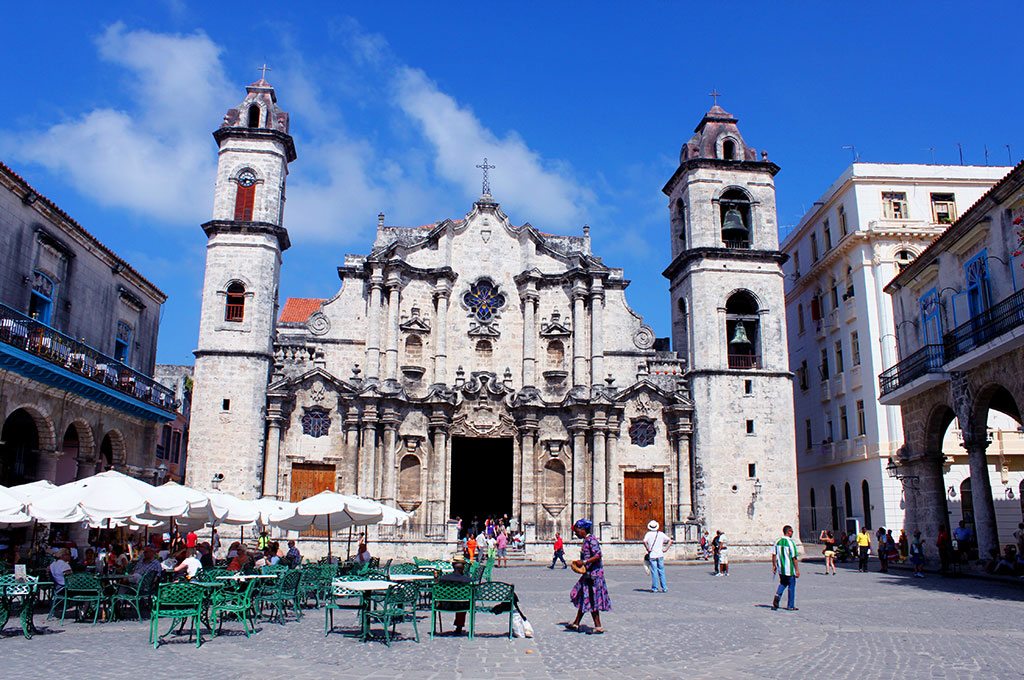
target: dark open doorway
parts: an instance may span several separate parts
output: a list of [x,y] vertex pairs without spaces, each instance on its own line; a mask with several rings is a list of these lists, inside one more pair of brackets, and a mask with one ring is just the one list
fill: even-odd
[[464,521],[464,526],[475,517],[482,522],[485,517],[492,516],[512,515],[513,485],[513,439],[489,439],[453,437],[452,443],[451,494],[450,518],[461,517]]

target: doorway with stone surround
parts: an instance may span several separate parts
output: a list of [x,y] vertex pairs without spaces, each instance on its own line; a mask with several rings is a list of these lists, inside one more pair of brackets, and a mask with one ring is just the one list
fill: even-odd
[[450,518],[462,517],[464,529],[476,518],[482,523],[487,516],[513,515],[513,438],[475,438],[454,436],[451,445],[451,459]]
[[664,474],[660,472],[624,472],[624,498],[625,540],[629,541],[642,539],[647,530],[647,524],[654,519],[664,530]]

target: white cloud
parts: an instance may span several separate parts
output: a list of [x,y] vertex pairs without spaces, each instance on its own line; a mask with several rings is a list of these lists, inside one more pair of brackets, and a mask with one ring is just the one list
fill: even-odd
[[481,174],[475,166],[486,156],[496,167],[492,174],[492,192],[503,205],[539,226],[564,229],[570,223],[582,221],[587,214],[586,205],[594,200],[590,192],[568,177],[567,168],[544,159],[527,145],[517,133],[510,132],[501,138],[485,127],[475,115],[437,87],[421,70],[402,66],[396,74],[397,101],[402,110],[419,124],[424,135],[435,151],[435,169],[442,177],[454,183],[473,198],[480,194]]

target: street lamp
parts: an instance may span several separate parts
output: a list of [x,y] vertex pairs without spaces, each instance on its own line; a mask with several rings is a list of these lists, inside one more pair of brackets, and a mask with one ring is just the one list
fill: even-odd
[[753,486],[753,499],[756,499],[760,497],[762,490],[762,485],[757,477]]
[[161,463],[157,468],[155,473],[158,484],[163,484],[166,480],[168,473],[169,469],[166,463]]
[[888,462],[885,468],[890,478],[898,479],[905,489],[909,480],[911,488],[916,490],[918,486],[919,477],[915,475],[908,475],[902,472],[898,463],[892,457],[888,457]]
[[212,478],[210,483],[213,489],[219,491],[219,485],[224,479],[224,475],[221,473],[215,473]]

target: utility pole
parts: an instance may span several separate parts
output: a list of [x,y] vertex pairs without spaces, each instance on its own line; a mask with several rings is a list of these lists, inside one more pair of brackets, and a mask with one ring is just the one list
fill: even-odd
[[1011,166],[1013,164],[1011,151],[1011,147],[1010,144],[1005,144],[1008,154],[1008,160]]
[[934,166],[935,162],[935,148],[933,147],[928,147],[923,150],[927,150],[931,152],[931,162]]
[[962,145],[961,142],[957,142],[958,149],[959,151],[960,163],[961,167],[964,163],[963,162]]

